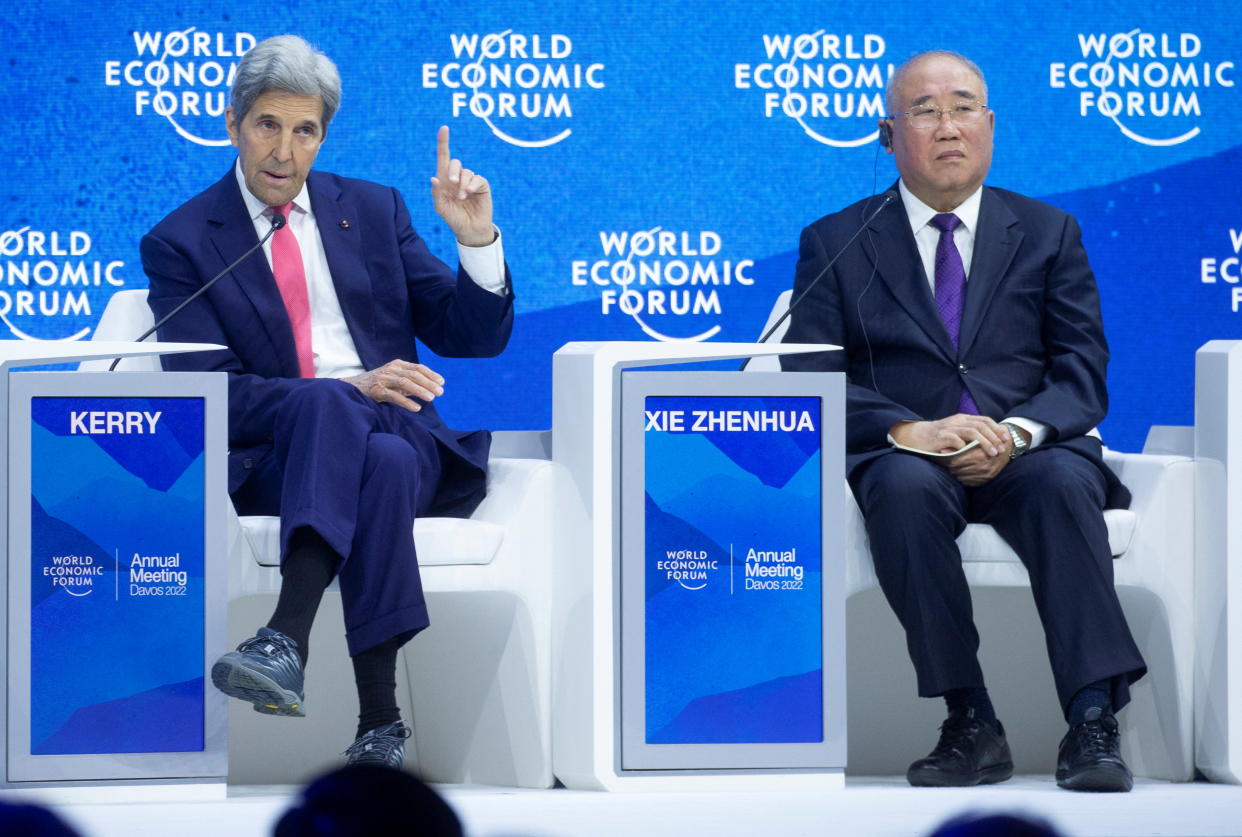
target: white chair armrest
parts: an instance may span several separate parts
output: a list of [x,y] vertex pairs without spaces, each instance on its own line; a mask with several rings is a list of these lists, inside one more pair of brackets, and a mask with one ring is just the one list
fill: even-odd
[[1105,460],[1132,493],[1131,509],[1138,522],[1128,550],[1114,566],[1117,584],[1131,584],[1140,579],[1148,586],[1157,577],[1171,587],[1185,586],[1192,575],[1186,571],[1194,556],[1194,524],[1195,462],[1187,456],[1122,453],[1106,450]]
[[[109,300],[91,338],[95,341],[133,341],[153,324],[154,318],[147,304],[147,289],[116,291]],[[119,362],[117,369],[123,371],[161,371],[162,367],[158,355],[124,358]],[[78,371],[107,371],[113,359],[87,360],[79,364]]]

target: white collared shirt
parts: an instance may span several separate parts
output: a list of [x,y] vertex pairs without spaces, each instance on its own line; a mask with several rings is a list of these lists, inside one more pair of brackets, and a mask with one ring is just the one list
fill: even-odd
[[[917,198],[901,179],[899,183],[899,190],[933,297],[935,293],[935,257],[941,231],[930,224],[931,218],[940,213]],[[953,240],[961,258],[965,274],[969,282],[983,186],[980,187],[951,212],[959,218],[960,222],[953,232]],[[1047,439],[1049,427],[1041,422],[1017,416],[1010,416],[1003,419],[1027,431],[1031,438],[1029,447],[1033,449]],[[888,441],[893,442],[891,435]]]
[[[365,372],[345,319],[336,292],[305,182],[292,207],[287,222],[299,245],[307,284],[311,319],[312,353],[316,378],[342,378]],[[458,243],[459,256],[463,269],[482,288],[501,295],[505,294],[504,261],[499,229],[495,241],[483,247],[469,247]],[[241,193],[257,233],[261,239],[270,229],[270,208],[248,190],[238,159],[235,171]],[[263,246],[264,253],[271,266],[271,238]]]
[[[908,189],[904,181],[899,181],[899,190],[919,252],[926,276],[934,296],[935,286],[934,268],[936,251],[941,231],[929,222],[939,212],[925,204]],[[982,185],[976,191],[952,211],[961,223],[953,230],[953,239],[961,258],[965,274],[969,280],[982,191]]]

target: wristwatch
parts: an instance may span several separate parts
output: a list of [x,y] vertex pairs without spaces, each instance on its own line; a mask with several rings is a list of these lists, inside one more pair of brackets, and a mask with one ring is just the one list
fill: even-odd
[[1013,460],[1025,454],[1028,450],[1029,446],[1027,441],[1017,426],[1009,422],[1001,422],[1002,426],[1008,430],[1012,441],[1013,446],[1010,455],[1010,459]]

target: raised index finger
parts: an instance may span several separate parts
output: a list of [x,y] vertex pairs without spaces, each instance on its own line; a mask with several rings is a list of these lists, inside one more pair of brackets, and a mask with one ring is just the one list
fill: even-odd
[[445,125],[439,128],[437,134],[437,174],[442,180],[446,179],[446,174],[450,159],[449,140],[449,127]]

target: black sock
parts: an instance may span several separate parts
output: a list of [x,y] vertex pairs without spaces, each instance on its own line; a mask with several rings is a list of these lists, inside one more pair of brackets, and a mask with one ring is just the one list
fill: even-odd
[[1085,720],[1086,713],[1093,708],[1099,708],[1111,712],[1111,680],[1105,679],[1087,685],[1078,690],[1072,697],[1068,711],[1068,721],[1071,725],[1081,723]]
[[359,700],[359,722],[357,730],[357,738],[371,730],[399,720],[400,716],[395,697],[396,683],[396,659],[400,643],[396,637],[357,654],[352,659]]
[[971,687],[947,690],[943,695],[948,709],[951,713],[974,709],[974,717],[997,724],[997,718],[986,687]]
[[308,658],[310,631],[325,589],[331,581],[340,558],[313,529],[303,527],[293,533],[289,549],[282,565],[282,584],[276,608],[267,626],[291,637],[297,644],[297,650],[304,666]]

